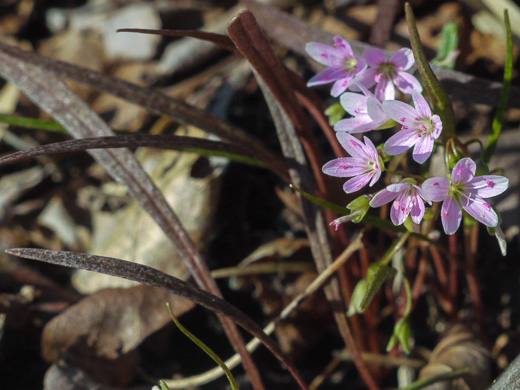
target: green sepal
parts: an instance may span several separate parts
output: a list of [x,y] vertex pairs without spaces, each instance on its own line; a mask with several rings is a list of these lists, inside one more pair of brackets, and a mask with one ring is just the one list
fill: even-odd
[[425,213],[423,217],[423,220],[432,220],[434,218],[435,214],[432,208],[425,208]]
[[357,212],[361,212],[361,214],[357,217],[352,220],[352,222],[357,223],[361,222],[366,214],[370,208],[369,204],[370,200],[368,196],[364,195],[363,195],[359,197],[350,202],[347,206],[348,209],[353,213]]
[[326,109],[324,113],[328,116],[330,125],[333,126],[338,122],[345,116],[346,112],[343,108],[340,103],[335,103],[330,106]]
[[396,270],[388,265],[379,263],[375,263],[369,267],[367,274],[368,287],[359,307],[360,312],[364,312],[368,307],[376,294],[386,280],[386,279],[395,274]]
[[408,231],[411,233],[413,233],[417,231],[418,229],[417,230],[418,225],[413,222],[410,215],[409,214],[406,220],[405,220],[403,224],[407,230]]
[[384,144],[380,144],[377,148],[378,154],[379,154],[379,158],[385,163],[391,160],[394,156],[388,155],[384,150]]
[[407,318],[403,318],[397,322],[394,327],[393,333],[387,346],[387,352],[389,352],[397,345],[398,341],[404,352],[408,355],[411,351],[410,339],[411,333],[411,328]]
[[478,223],[478,221],[470,215],[469,214],[465,212],[464,215],[464,228],[467,229],[471,228],[477,225]]
[[445,152],[445,156],[446,164],[449,169],[453,169],[457,162],[464,158],[465,156],[464,152],[458,148],[454,140],[455,139],[449,139],[446,145]]
[[366,279],[361,279],[356,285],[353,291],[349,305],[348,311],[347,312],[347,316],[351,316],[357,313],[362,313],[361,308],[360,310],[361,303],[367,291],[369,283]]

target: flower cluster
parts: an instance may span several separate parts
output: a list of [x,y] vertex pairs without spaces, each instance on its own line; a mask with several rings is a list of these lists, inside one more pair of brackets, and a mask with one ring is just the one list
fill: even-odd
[[[421,83],[409,71],[415,65],[412,50],[405,48],[401,49],[388,59],[382,50],[373,48],[364,50],[363,58],[356,56],[348,42],[336,35],[333,47],[319,43],[308,43],[306,49],[310,56],[327,68],[309,80],[308,87],[333,83],[331,95],[340,99],[340,104],[351,117],[337,121],[334,127],[337,139],[350,156],[333,160],[324,165],[323,172],[332,176],[350,178],[343,186],[345,193],[353,193],[368,185],[373,186],[380,178],[384,165],[377,149],[369,138],[364,135],[362,143],[353,134],[394,127],[398,123],[401,129],[389,138],[382,148],[387,155],[394,156],[413,148],[412,155],[414,161],[422,165],[431,156],[435,142],[440,136],[443,129],[441,118],[433,113],[422,93]],[[497,227],[499,218],[486,199],[501,194],[507,189],[509,181],[506,177],[492,175],[476,176],[476,163],[469,158],[463,158],[454,166],[450,179],[442,177],[429,178],[419,185],[415,179],[408,178],[388,186],[374,195],[368,206],[376,208],[393,201],[389,217],[395,225],[402,225],[409,217],[414,224],[420,224],[426,212],[425,203],[442,202],[441,219],[446,234],[454,234],[460,225],[463,210],[488,227]],[[405,95],[411,95],[412,105],[396,99],[396,88]]]

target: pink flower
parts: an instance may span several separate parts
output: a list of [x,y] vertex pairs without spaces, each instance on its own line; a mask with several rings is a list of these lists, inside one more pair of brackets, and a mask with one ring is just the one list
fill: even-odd
[[382,103],[372,94],[362,86],[358,87],[363,91],[364,95],[356,93],[346,92],[340,96],[340,102],[342,106],[352,117],[338,121],[334,127],[335,131],[345,131],[352,134],[365,132],[376,129],[387,122],[388,118],[383,109]]
[[387,154],[392,155],[400,154],[415,145],[413,152],[413,159],[420,164],[424,163],[430,156],[434,145],[434,140],[438,138],[442,131],[442,123],[438,115],[433,115],[428,104],[421,94],[417,91],[412,91],[412,97],[414,102],[415,108],[405,103],[398,101],[383,101],[383,110],[390,118],[403,125],[400,131],[391,137],[385,144],[384,149]]
[[441,217],[444,230],[448,235],[454,234],[457,230],[460,224],[462,217],[461,207],[470,215],[488,227],[496,227],[498,224],[498,216],[490,205],[485,199],[496,196],[504,192],[508,188],[509,180],[503,176],[489,175],[474,177],[476,170],[476,164],[471,158],[465,158],[457,162],[452,172],[451,182],[446,178],[438,177],[429,179],[424,182],[422,186],[424,194],[428,200],[438,202],[443,201],[441,213]]
[[323,173],[337,177],[353,177],[344,184],[343,188],[346,193],[351,193],[357,191],[368,184],[371,186],[376,183],[381,174],[381,165],[377,151],[372,142],[366,137],[364,137],[364,144],[353,136],[345,132],[339,132],[335,134],[343,148],[353,157],[340,158],[330,161],[323,166]]
[[409,182],[408,183],[406,178],[403,182],[390,185],[375,195],[370,202],[370,207],[379,207],[394,200],[390,214],[392,222],[397,226],[403,224],[410,214],[413,222],[419,224],[424,216],[425,210],[424,201],[425,197],[421,188],[413,183]]
[[411,94],[414,89],[422,93],[422,87],[416,78],[407,72],[415,63],[412,50],[406,48],[400,49],[388,60],[383,50],[376,48],[369,48],[364,51],[364,58],[370,67],[357,75],[356,80],[358,83],[363,84],[366,88],[370,88],[376,83],[375,96],[382,101],[395,99],[395,92],[394,83],[403,94]]
[[305,49],[310,56],[316,61],[328,67],[310,79],[307,84],[309,87],[326,84],[334,82],[331,92],[332,97],[337,97],[347,90],[351,81],[355,75],[366,68],[366,63],[362,58],[355,56],[349,43],[344,39],[338,36],[334,36],[334,47],[315,42],[311,42],[307,44]]

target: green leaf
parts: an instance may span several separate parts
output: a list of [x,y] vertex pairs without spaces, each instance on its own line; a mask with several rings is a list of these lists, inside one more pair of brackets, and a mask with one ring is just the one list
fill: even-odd
[[412,8],[410,4],[406,2],[405,7],[406,16],[410,37],[410,41],[417,67],[422,79],[425,88],[432,101],[435,113],[439,115],[443,124],[443,130],[441,136],[444,140],[455,137],[455,123],[452,103],[441,84],[433,72],[426,58],[419,36]]
[[26,117],[22,117],[10,115],[0,115],[0,122],[15,126],[31,129],[38,129],[57,132],[61,133],[68,134],[62,125],[55,121],[51,120],[45,120]]
[[326,109],[324,113],[328,116],[330,125],[333,126],[343,118],[346,113],[346,112],[343,108],[340,103],[335,103],[330,106]]
[[159,383],[160,389],[163,390],[170,390],[167,384],[162,380],[160,380]]
[[367,275],[368,286],[365,294],[359,306],[359,311],[363,312],[367,309],[374,297],[388,277],[392,276],[396,271],[395,269],[385,264],[377,263],[370,266]]
[[504,70],[503,85],[496,114],[492,124],[492,132],[488,139],[486,149],[482,156],[482,160],[486,163],[488,163],[495,151],[501,132],[509,98],[513,71],[513,49],[512,34],[508,11],[507,8],[504,12],[504,18],[506,27],[507,39],[506,43],[507,45],[506,61]]
[[455,21],[451,21],[446,24],[443,28],[441,34],[441,41],[437,55],[431,62],[435,65],[446,68],[450,69],[454,69],[456,56],[458,49],[458,36],[460,27],[459,23]]
[[352,213],[360,212],[360,215],[352,220],[354,223],[358,223],[362,221],[364,217],[370,208],[369,204],[370,200],[368,196],[363,195],[350,202],[347,206],[347,207],[351,212]]
[[171,308],[170,303],[166,303],[167,307],[171,317],[175,324],[179,329],[183,333],[189,338],[200,348],[216,362],[222,369],[225,373],[228,380],[233,390],[239,390],[239,387],[234,377],[222,359],[212,350],[199,339],[185,328],[180,323],[174,315]]

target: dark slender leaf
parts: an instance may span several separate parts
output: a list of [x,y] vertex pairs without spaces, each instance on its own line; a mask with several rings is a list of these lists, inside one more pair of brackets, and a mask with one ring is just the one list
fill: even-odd
[[[202,287],[217,295],[221,295],[220,291],[201,255],[185,229],[163,195],[143,169],[132,153],[127,149],[108,149],[89,152],[114,179],[126,185],[129,191],[139,203],[157,223],[180,252],[196,282]],[[6,45],[0,43],[0,74],[20,87],[29,98],[56,119],[76,138],[103,136],[110,136],[114,134],[106,123],[77,96],[52,72],[45,70],[41,63],[45,62],[42,57],[36,56],[38,66],[26,61],[24,56],[18,57],[11,55]],[[250,376],[252,383],[261,384],[258,371],[245,347],[245,343],[235,324],[225,316],[220,316],[223,327],[234,348],[240,353],[244,367]],[[25,54],[14,47],[14,52]],[[256,389],[264,389],[260,384]]]
[[236,52],[236,48],[231,40],[226,36],[221,34],[201,31],[197,30],[176,30],[154,29],[144,29],[124,28],[116,30],[116,32],[123,32],[147,34],[156,35],[176,37],[190,37],[214,43],[216,45],[224,49],[229,51]]
[[278,166],[272,166],[272,161],[261,161],[262,155],[256,156],[250,154],[250,151],[242,149],[238,146],[224,142],[191,137],[170,135],[160,135],[143,134],[139,135],[133,135],[106,137],[87,138],[65,141],[41,146],[30,149],[9,154],[0,158],[0,164],[6,164],[29,158],[44,155],[95,149],[124,148],[151,147],[163,149],[171,149],[200,154],[201,155],[225,157],[235,161],[255,166],[265,167],[280,175],[283,179],[288,180],[288,174],[286,170],[280,171]]
[[505,65],[504,69],[503,84],[502,90],[495,117],[492,124],[492,133],[489,137],[485,151],[481,159],[487,164],[490,160],[495,151],[503,126],[504,117],[508,106],[513,70],[513,49],[512,34],[508,11],[507,8],[504,12],[504,17],[507,36],[507,40],[506,44],[507,50]]
[[261,327],[241,311],[221,298],[196,287],[191,284],[150,267],[140,264],[113,258],[71,252],[24,248],[14,248],[6,250],[7,253],[24,258],[72,268],[88,270],[122,278],[160,289],[182,297],[224,316],[231,319],[261,341],[295,376],[303,389],[307,389],[306,385],[293,364],[283,353],[277,344],[265,334]]

